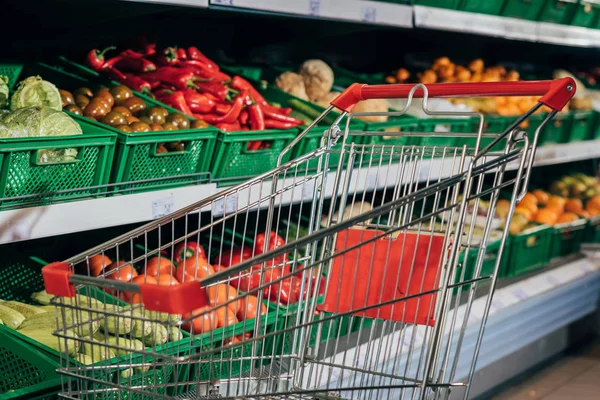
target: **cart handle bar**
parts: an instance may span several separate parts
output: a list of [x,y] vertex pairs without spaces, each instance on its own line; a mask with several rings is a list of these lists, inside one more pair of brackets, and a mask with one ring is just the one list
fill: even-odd
[[[427,88],[428,97],[479,97],[502,96],[542,96],[538,101],[554,110],[559,111],[568,103],[575,93],[576,89],[575,81],[571,78],[566,77],[560,79],[539,81],[489,82],[457,83],[444,83],[423,85]],[[354,83],[341,94],[333,100],[330,104],[349,114],[359,101],[371,99],[407,98],[415,86],[414,84],[369,85]],[[413,96],[419,98],[423,97],[423,90],[418,87]]]

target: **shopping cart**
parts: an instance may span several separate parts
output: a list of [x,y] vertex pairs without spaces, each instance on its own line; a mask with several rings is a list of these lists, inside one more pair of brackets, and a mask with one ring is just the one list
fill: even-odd
[[[156,220],[68,260],[46,266],[43,271],[47,292],[55,296],[59,327],[56,331],[62,351],[63,397],[76,399],[225,398],[419,398],[468,397],[508,229],[496,216],[496,207],[501,201],[509,221],[517,202],[525,193],[541,129],[573,96],[576,87],[571,78],[556,81],[372,86],[354,85],[332,102],[332,106],[283,151],[288,151],[335,106],[341,113],[324,135],[321,147],[260,176]],[[353,111],[355,104],[367,98],[408,98],[404,110],[385,114],[393,118],[405,114],[415,97],[423,98],[423,109],[434,116],[477,117],[477,126],[472,133],[350,132]],[[478,114],[429,112],[426,105],[429,97],[502,96],[507,95],[542,95],[538,104],[500,134],[484,134],[484,117]],[[544,105],[552,110],[530,137],[518,127]],[[487,246],[492,238],[501,240],[494,271],[481,273]],[[97,271],[98,254],[112,258],[114,268]],[[337,165],[328,165],[331,155],[339,156]],[[465,253],[477,253],[471,266]],[[194,244],[203,243],[206,258]],[[214,274],[205,258],[216,266]]]

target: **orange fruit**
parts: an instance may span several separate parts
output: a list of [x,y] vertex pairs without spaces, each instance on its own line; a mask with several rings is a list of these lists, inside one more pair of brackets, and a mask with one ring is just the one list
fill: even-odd
[[600,215],[600,208],[592,207],[587,208],[586,206],[586,210],[591,216],[595,216]]
[[527,192],[523,198],[519,203],[528,203],[530,202],[537,205],[538,203],[538,198],[532,193],[531,192]]
[[547,203],[547,207],[554,206],[556,206],[553,208],[559,209],[563,211],[567,200],[565,198],[558,196],[555,195],[551,195]]
[[514,214],[516,215],[520,215],[524,216],[529,222],[533,217],[533,214],[531,210],[528,208],[520,206],[517,206],[514,211]]
[[579,217],[575,214],[570,212],[566,212],[558,218],[557,223],[564,223],[573,222],[579,219]]
[[557,214],[555,210],[554,210],[546,208],[539,210],[534,221],[541,224],[554,225],[558,219],[558,212]]
[[537,199],[539,205],[546,205],[550,197],[550,195],[546,192],[542,190],[538,189],[537,189],[532,192],[532,193]]
[[567,212],[574,213],[583,210],[583,205],[581,200],[579,199],[569,199],[565,204],[564,210]]
[[587,206],[587,205],[591,205],[594,208],[600,209],[600,196],[598,195],[591,197],[586,203],[586,208]]
[[591,216],[589,212],[585,210],[581,210],[577,212],[574,213],[577,215],[582,218],[584,218],[589,219]]
[[538,211],[538,206],[531,201],[528,201],[528,202],[520,204],[517,205],[517,207],[525,208],[529,210],[531,213],[531,218],[528,219],[534,218]]

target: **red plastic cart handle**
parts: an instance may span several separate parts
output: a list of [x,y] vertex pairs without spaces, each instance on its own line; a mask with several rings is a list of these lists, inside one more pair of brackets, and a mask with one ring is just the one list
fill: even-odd
[[[463,83],[442,83],[425,85],[428,92],[428,97],[479,97],[502,96],[542,96],[538,101],[559,112],[575,94],[576,88],[575,80],[567,77],[561,79],[541,81],[491,82]],[[330,103],[337,108],[346,112],[351,112],[358,102],[369,99],[407,98],[410,92],[416,84],[369,85],[355,83],[348,88]],[[419,88],[414,92],[414,97],[423,97],[423,90]]]

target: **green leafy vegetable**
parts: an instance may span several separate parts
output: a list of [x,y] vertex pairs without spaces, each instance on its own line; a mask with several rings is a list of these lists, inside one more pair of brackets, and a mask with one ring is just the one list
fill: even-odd
[[62,103],[59,91],[56,86],[38,76],[31,76],[20,82],[13,96],[12,94],[10,108],[13,111],[23,108],[32,106],[47,107],[59,111],[62,109]]
[[8,84],[9,80],[8,77],[0,75],[0,107],[4,107],[8,103],[9,97],[9,89]]
[[9,132],[9,137],[31,137],[72,135],[82,134],[81,127],[69,116],[65,112],[55,110],[47,107],[28,107],[19,109],[5,116],[1,122],[5,125]]

